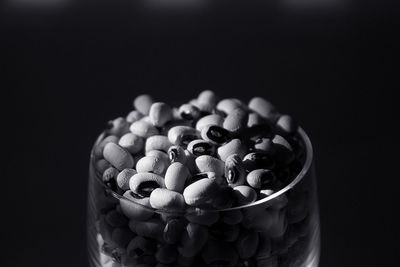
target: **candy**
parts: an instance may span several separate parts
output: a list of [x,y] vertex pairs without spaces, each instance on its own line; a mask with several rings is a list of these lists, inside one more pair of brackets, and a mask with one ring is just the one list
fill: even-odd
[[120,146],[114,143],[110,142],[105,145],[103,152],[103,157],[112,165],[120,171],[126,168],[132,168],[134,164],[133,158],[132,157],[130,153]]

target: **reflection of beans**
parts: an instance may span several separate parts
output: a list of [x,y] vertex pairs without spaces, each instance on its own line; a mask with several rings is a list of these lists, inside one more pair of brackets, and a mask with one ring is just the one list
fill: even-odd
[[199,172],[214,172],[216,176],[223,176],[224,174],[224,166],[225,168],[224,162],[214,157],[207,155],[203,155],[198,157],[195,159],[196,166]]
[[120,227],[125,226],[128,224],[128,220],[121,214],[114,210],[112,210],[107,213],[105,218],[108,224],[112,226],[113,227]]
[[120,198],[120,204],[122,212],[124,215],[131,219],[141,221],[149,219],[154,213],[154,212],[151,208],[150,204],[149,199],[148,197],[144,198],[141,198],[131,193],[133,192],[129,190],[123,194],[123,198]]
[[129,243],[126,250],[128,255],[131,257],[137,258],[142,256],[145,255],[153,255],[156,251],[156,243],[146,238],[139,236],[135,236]]
[[104,159],[99,159],[101,160],[96,161],[95,166],[98,172],[103,173],[107,168],[111,167],[111,165],[108,161]]
[[120,146],[114,143],[107,143],[104,148],[103,153],[104,159],[105,159],[109,162],[116,168],[121,171],[122,170],[126,168],[132,168],[134,164],[133,158],[132,157],[130,153]]
[[229,186],[234,187],[239,185],[243,185],[245,183],[246,175],[242,160],[238,154],[233,154],[229,156],[228,156],[225,161],[224,172],[225,177],[227,182]]
[[209,226],[217,222],[219,217],[219,213],[218,211],[208,210],[197,208],[190,208],[186,210],[185,218],[190,222],[195,223],[197,224]]
[[201,132],[204,127],[208,125],[214,125],[222,127],[224,119],[221,115],[217,114],[209,114],[211,115],[207,115],[199,119],[196,124],[196,129]]
[[204,248],[201,254],[203,259],[206,264],[211,264],[217,261],[220,265],[218,266],[236,266],[238,259],[238,254],[235,249],[232,243],[228,242],[221,241],[213,239],[209,239]]
[[226,160],[230,155],[235,154],[237,154],[242,159],[246,152],[246,146],[242,143],[240,139],[234,139],[229,142],[219,147],[217,151],[218,155],[221,160],[226,161]]
[[186,257],[191,257],[195,255],[202,249],[208,238],[208,232],[206,227],[197,224],[191,223],[189,223],[186,227],[179,244],[178,250],[180,254]]
[[168,166],[168,162],[165,161],[159,158],[152,156],[145,156],[138,161],[136,165],[136,171],[139,173],[147,173],[149,172],[157,174],[162,175],[164,174]]
[[127,228],[125,227],[123,228],[115,228],[112,233],[112,240],[116,243],[119,248],[125,248],[135,235]]
[[176,260],[177,256],[177,251],[174,245],[160,245],[155,255],[156,259],[160,262],[158,263],[169,264],[170,264],[174,262]]
[[241,259],[247,259],[253,256],[256,252],[258,247],[259,237],[257,232],[249,230],[246,230],[241,232],[235,244],[236,245],[236,249]]
[[173,162],[168,168],[165,174],[165,185],[167,189],[182,193],[185,185],[185,183],[190,174],[190,173],[187,167],[183,164],[179,162]]
[[279,135],[275,135],[272,141],[274,145],[274,149],[275,151],[274,156],[276,160],[276,162],[280,165],[285,166],[289,164],[295,159],[292,146],[288,143],[286,139]]
[[172,219],[167,222],[163,231],[163,237],[165,242],[169,244],[176,244],[179,240],[180,239],[185,227],[185,225],[182,219]]
[[164,152],[167,152],[169,148],[172,144],[171,144],[166,136],[162,135],[154,135],[146,139],[145,146],[145,151],[147,152],[153,150],[160,150]]
[[270,211],[272,224],[271,225],[267,232],[268,233],[270,237],[275,238],[282,237],[284,234],[287,228],[288,223],[285,215],[285,211],[281,210],[272,210]]
[[244,185],[240,185],[233,188],[233,196],[235,197],[236,201],[239,205],[245,205],[254,202],[257,198],[257,194],[255,191],[255,190],[248,186]]
[[238,224],[242,221],[243,217],[242,211],[237,209],[235,210],[223,211],[221,214],[222,219],[221,217],[222,222],[226,223],[227,224]]
[[209,230],[209,235],[218,240],[223,241],[231,242],[235,241],[238,237],[239,236],[240,228],[238,224],[227,224],[220,222],[218,222],[210,227]]
[[183,211],[185,208],[185,201],[183,195],[180,193],[163,188],[156,188],[151,192],[150,199],[150,203],[153,208],[161,210],[170,211]]
[[149,113],[150,108],[154,101],[152,97],[151,96],[146,94],[141,94],[143,95],[140,95],[135,98],[133,103],[136,110],[145,115],[148,115]]
[[163,239],[163,231],[165,226],[163,222],[159,219],[154,218],[146,221],[138,221],[130,220],[129,223],[129,228],[130,228],[132,232],[136,233],[137,235],[156,240],[162,241]]
[[152,191],[157,188],[162,187],[160,188],[165,187],[164,182],[164,178],[154,173],[138,173],[133,176],[132,177],[129,182],[129,186],[133,193],[134,193],[142,197],[149,197]]

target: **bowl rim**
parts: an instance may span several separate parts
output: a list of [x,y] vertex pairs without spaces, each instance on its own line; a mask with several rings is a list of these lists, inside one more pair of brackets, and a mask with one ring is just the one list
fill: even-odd
[[[304,177],[309,171],[311,167],[313,160],[313,150],[311,142],[308,136],[302,127],[298,127],[297,133],[301,140],[304,144],[306,155],[305,160],[303,166],[301,170],[293,180],[287,185],[279,190],[268,196],[264,198],[258,200],[249,204],[223,209],[207,209],[201,208],[199,209],[215,212],[236,210],[249,208],[264,204],[273,199],[277,198],[292,188],[301,181]],[[176,214],[177,212],[174,211],[162,210],[157,209],[143,205],[137,202],[135,202],[124,196],[119,194],[105,185],[102,181],[102,179],[97,173],[94,169],[94,176],[107,191],[112,195],[119,200],[123,199],[126,201],[131,202],[144,208],[155,212],[162,213],[172,213]],[[94,149],[105,137],[106,133],[104,130],[98,137],[92,147],[90,154],[90,168],[94,168],[95,158],[94,153]],[[192,207],[181,213],[185,213],[192,208],[197,209],[196,207]]]

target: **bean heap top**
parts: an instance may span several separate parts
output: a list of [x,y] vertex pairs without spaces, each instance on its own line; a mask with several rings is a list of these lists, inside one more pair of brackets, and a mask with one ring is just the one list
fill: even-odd
[[94,147],[93,154],[95,158],[97,171],[101,174],[104,183],[114,191],[137,203],[157,209],[181,212],[191,208],[222,209],[249,204],[272,194],[290,183],[302,168],[304,149],[297,135],[298,126],[290,116],[280,114],[271,103],[260,97],[253,97],[247,105],[239,99],[229,98],[219,100],[214,92],[207,90],[200,93],[198,97],[178,107],[174,107],[162,102],[155,102],[150,95],[139,95],[133,102],[135,109],[124,118],[120,117],[110,122],[104,138]]

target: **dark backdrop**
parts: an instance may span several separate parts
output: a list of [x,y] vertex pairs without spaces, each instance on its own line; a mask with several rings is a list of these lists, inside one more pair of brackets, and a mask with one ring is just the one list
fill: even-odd
[[2,132],[11,135],[3,140],[3,164],[6,171],[2,176],[3,212],[2,242],[5,248],[2,266],[23,266],[87,266],[85,244],[85,209],[89,152],[93,142],[108,120],[129,113],[133,98],[140,93],[151,93],[156,99],[172,102],[189,100],[202,89],[213,89],[221,96],[248,99],[257,94],[268,98],[283,112],[293,114],[310,136],[314,146],[317,170],[322,232],[322,251],[321,266],[398,266],[399,236],[394,218],[399,209],[396,202],[398,190],[391,183],[398,178],[391,170],[396,162],[395,138],[396,120],[394,106],[398,101],[394,95],[395,86],[389,78],[398,73],[394,52],[398,49],[395,40],[398,13],[393,5],[378,3],[360,3],[341,1],[344,5],[296,6],[285,4],[264,4],[253,1],[244,3],[226,2],[181,10],[143,7],[126,1],[115,1],[110,6],[97,2],[83,1],[78,4],[31,7],[24,5],[3,5],[1,45],[2,49],[2,91],[11,93],[11,98],[5,98]]

